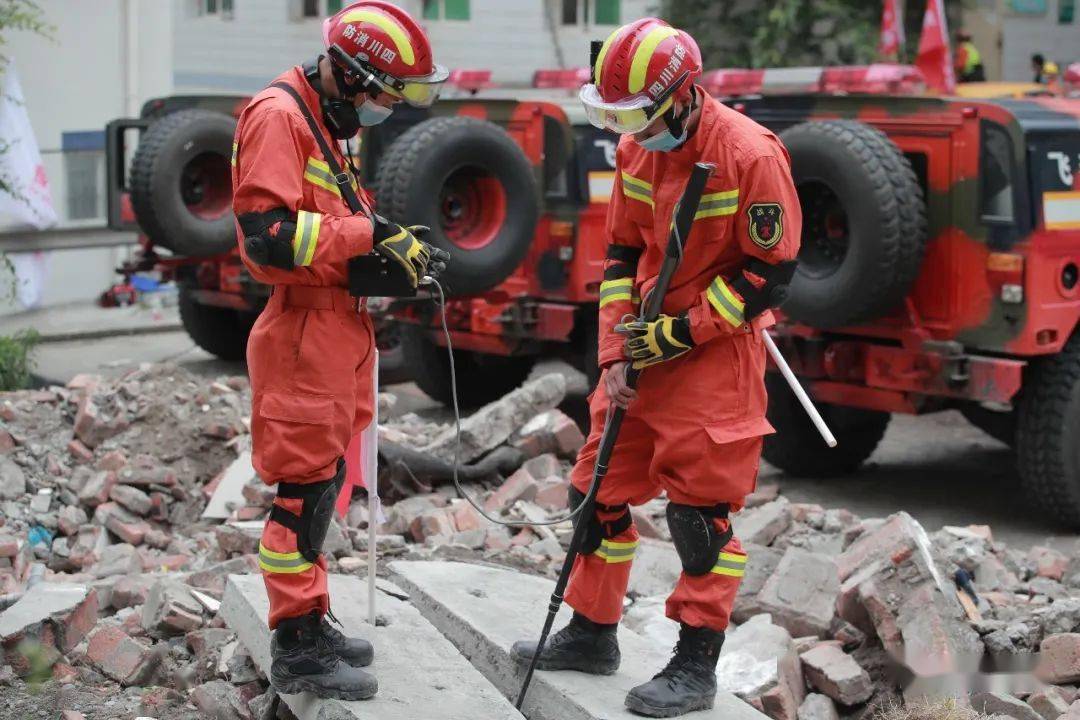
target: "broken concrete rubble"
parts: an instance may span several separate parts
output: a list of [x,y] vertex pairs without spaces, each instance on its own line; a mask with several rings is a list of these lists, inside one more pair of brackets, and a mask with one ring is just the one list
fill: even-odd
[[840,584],[836,562],[830,557],[792,547],[787,550],[769,579],[765,582],[758,595],[758,601],[763,611],[773,614],[774,622],[786,628],[793,636],[814,635],[825,638],[832,626]]
[[874,694],[870,675],[838,646],[831,643],[821,643],[800,655],[806,678],[810,685],[834,700],[846,706],[851,706],[867,701]]

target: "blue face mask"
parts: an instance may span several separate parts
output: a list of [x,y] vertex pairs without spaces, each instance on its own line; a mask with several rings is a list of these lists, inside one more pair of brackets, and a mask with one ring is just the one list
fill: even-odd
[[661,132],[644,140],[637,142],[641,147],[649,151],[659,151],[664,152],[673,150],[684,142],[687,137],[687,129],[684,125],[683,131],[680,137],[673,136],[670,131],[666,128]]
[[383,122],[391,115],[393,111],[392,107],[383,106],[371,100],[367,100],[357,110],[360,125],[366,127],[377,125]]

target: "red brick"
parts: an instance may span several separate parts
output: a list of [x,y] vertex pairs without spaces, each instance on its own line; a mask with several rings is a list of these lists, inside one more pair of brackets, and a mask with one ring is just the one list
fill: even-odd
[[153,505],[150,496],[136,487],[128,485],[118,484],[114,484],[110,489],[109,498],[136,514],[142,516],[148,515],[152,509]]
[[486,512],[496,512],[508,507],[518,500],[532,500],[538,490],[536,481],[528,471],[523,468],[515,472],[500,485],[487,499],[483,505]]
[[12,451],[16,446],[15,438],[6,430],[0,428],[0,454],[6,454]]
[[664,540],[666,539],[661,531],[653,519],[646,510],[640,507],[631,507],[631,515],[640,536],[653,539]]
[[111,450],[102,456],[95,465],[99,470],[118,472],[124,468],[127,464],[127,460],[123,452],[116,450]]
[[135,685],[146,679],[153,670],[154,656],[150,649],[132,638],[120,628],[109,624],[101,624],[90,633],[86,656],[101,672],[124,685]]
[[1080,682],[1080,633],[1063,633],[1045,637],[1041,643],[1039,663],[1036,673],[1039,678],[1051,684],[1064,684]]
[[410,523],[410,534],[416,542],[424,542],[428,537],[441,536],[448,538],[456,532],[453,520],[448,509],[444,508],[433,508],[422,513]]
[[553,511],[568,509],[568,482],[556,477],[550,477],[540,483],[533,501],[542,508]]
[[0,558],[14,558],[18,553],[20,546],[18,539],[9,535],[0,535]]
[[511,538],[509,533],[505,527],[496,527],[488,530],[485,536],[484,547],[487,550],[501,550],[499,551],[509,550],[511,546]]
[[117,482],[115,473],[104,471],[100,471],[89,477],[84,485],[78,492],[78,500],[84,505],[94,508],[108,501],[111,488]]
[[[78,670],[69,664],[60,662],[52,667],[52,679],[59,685],[69,684],[75,682],[78,677]],[[76,718],[83,718],[83,715],[74,711],[64,711],[61,715],[62,720],[73,720]]]
[[67,448],[68,452],[73,456],[76,461],[83,462],[90,462],[93,458],[93,452],[77,439],[74,439],[68,443]]
[[466,500],[458,500],[452,504],[449,512],[455,528],[459,532],[481,529],[486,523],[476,510]]
[[1069,558],[1062,553],[1051,548],[1040,546],[1036,546],[1031,548],[1026,558],[1036,566],[1036,574],[1039,576],[1061,581],[1069,564]]
[[560,411],[554,410],[556,417],[551,427],[559,454],[564,457],[575,458],[585,442],[585,438],[576,422]]
[[80,373],[75,376],[67,383],[65,387],[70,390],[91,390],[101,382],[102,378],[98,375],[86,373]]

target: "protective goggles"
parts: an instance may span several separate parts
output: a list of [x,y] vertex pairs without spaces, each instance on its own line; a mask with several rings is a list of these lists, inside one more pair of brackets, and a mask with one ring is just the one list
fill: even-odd
[[607,129],[620,134],[631,134],[641,132],[671,107],[674,100],[670,95],[658,103],[643,93],[612,103],[604,102],[595,84],[586,84],[580,90],[579,97],[585,109],[587,118],[592,125],[601,129]]
[[372,75],[374,80],[384,92],[401,99],[413,107],[422,108],[430,107],[438,98],[442,87],[449,75],[448,69],[440,65],[435,65],[433,72],[426,76],[420,77],[397,78],[374,71]]
[[335,44],[328,49],[329,55],[340,63],[363,82],[404,101],[413,107],[422,108],[430,107],[438,98],[443,85],[449,77],[449,69],[436,63],[432,72],[424,76],[413,76],[402,78],[392,76],[354,58]]

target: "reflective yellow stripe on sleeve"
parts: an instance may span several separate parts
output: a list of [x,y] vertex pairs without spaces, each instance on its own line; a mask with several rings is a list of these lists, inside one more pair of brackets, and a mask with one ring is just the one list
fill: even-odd
[[638,543],[637,541],[627,542],[615,542],[605,539],[601,541],[601,546],[594,554],[609,564],[629,562],[633,559]]
[[743,577],[748,556],[721,552],[716,563],[712,569],[711,573],[733,577]]
[[633,293],[633,278],[620,278],[622,279],[609,280],[603,281],[600,286],[600,306],[601,308],[610,303],[621,300],[631,301]]
[[738,327],[744,323],[744,304],[721,277],[717,276],[707,289],[707,297],[714,310],[726,321],[734,327]]
[[267,549],[260,542],[259,549],[259,565],[261,569],[269,573],[290,574],[301,573],[313,567],[313,563],[307,561],[299,552],[285,553],[278,553]]
[[321,223],[321,214],[299,210],[297,217],[296,229],[292,241],[294,253],[294,266],[306,266],[311,264],[316,249]]
[[[340,197],[340,190],[334,177],[329,168],[327,163],[314,157],[310,157],[307,162],[304,175],[305,180],[319,187],[329,191]],[[355,177],[350,174],[350,183],[355,191],[358,186]]]
[[703,195],[694,216],[695,220],[718,216],[731,215],[737,213],[739,190],[737,189]]
[[654,202],[651,196],[652,190],[652,185],[645,181],[635,177],[625,172],[621,172],[622,180],[623,192],[626,197],[638,200],[645,203],[651,207],[654,207]]
[[237,162],[238,152],[238,143],[233,142],[232,146],[231,163],[232,166],[236,166]]

